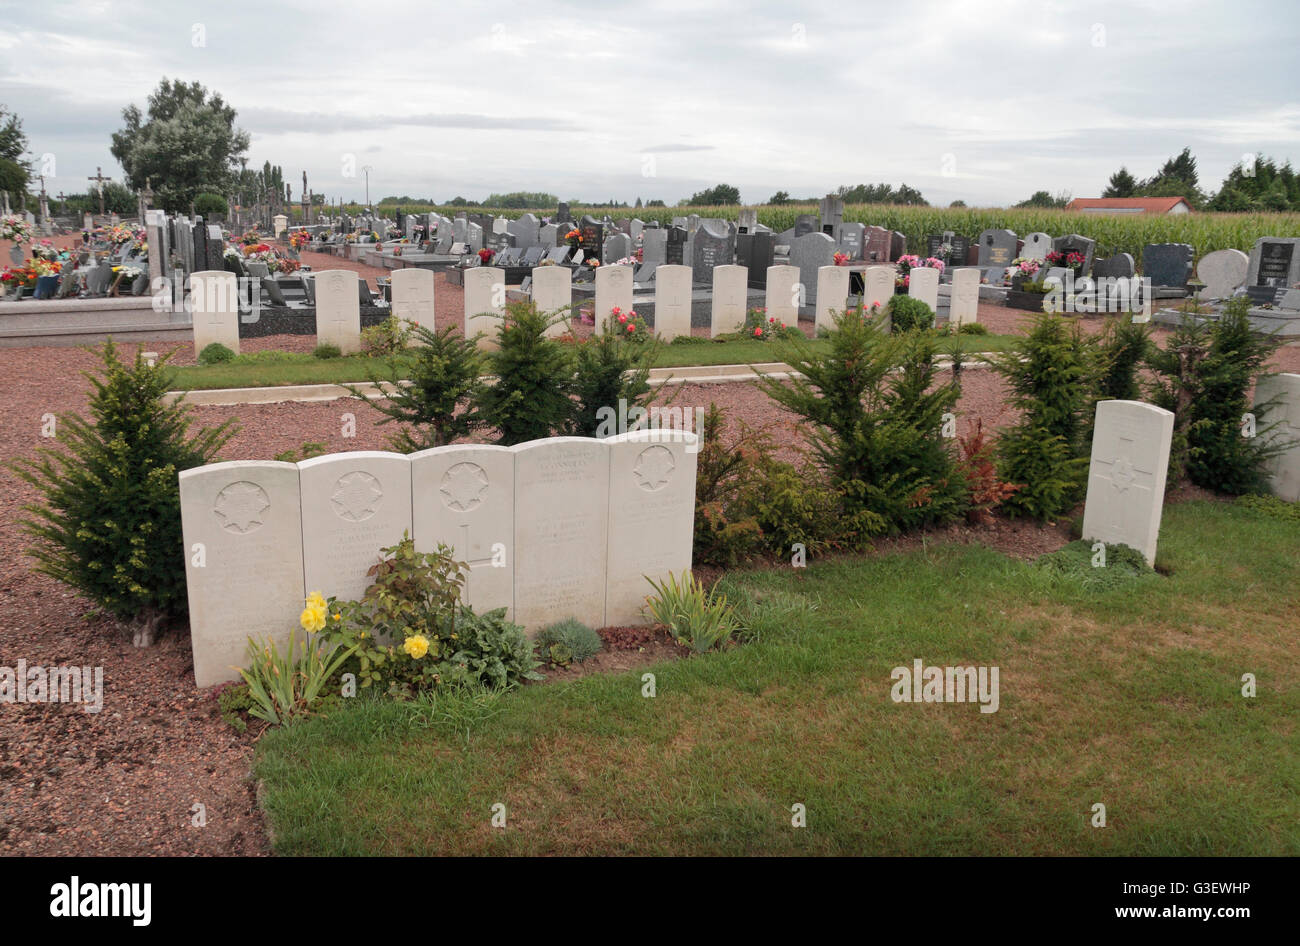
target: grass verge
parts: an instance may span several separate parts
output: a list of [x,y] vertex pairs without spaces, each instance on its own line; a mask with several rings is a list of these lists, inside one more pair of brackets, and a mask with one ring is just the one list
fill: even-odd
[[[525,688],[493,702],[491,709],[444,707],[435,718],[423,707],[369,701],[262,737],[254,766],[277,853],[284,854],[640,854],[1279,855],[1300,853],[1300,673],[1294,660],[1300,528],[1229,504],[1196,502],[1166,508],[1160,559],[1167,577],[1148,572],[1103,585],[973,546],[932,546],[906,554],[836,560],[804,569],[736,572],[724,579],[751,619],[753,638],[742,648],[654,667],[658,696],[643,698],[639,672]],[[976,705],[892,703],[890,670],[920,657],[928,665],[982,665],[1000,668],[1000,709],[983,715]],[[807,828],[790,826],[794,804],[807,806]],[[1106,805],[1107,827],[1088,824],[1096,803]],[[1242,697],[1242,674],[1258,679],[1258,696]],[[497,803],[505,806],[506,828],[489,826]]]

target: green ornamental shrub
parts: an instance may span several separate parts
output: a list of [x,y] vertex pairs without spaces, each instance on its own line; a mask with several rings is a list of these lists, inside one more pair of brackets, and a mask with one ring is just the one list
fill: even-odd
[[887,306],[893,333],[900,333],[918,330],[927,330],[933,327],[935,322],[935,313],[927,304],[919,299],[906,295],[894,295],[889,301]]
[[1092,401],[1095,360],[1091,344],[1078,325],[1050,313],[1033,317],[1030,331],[1005,352],[987,358],[993,369],[1003,377],[1010,391],[1007,402],[1021,413],[1017,424],[1001,431],[998,443],[999,474],[1004,481],[1020,487],[1003,501],[1002,507],[1010,516],[1025,515],[1046,520],[1062,516],[1081,500],[1087,476],[1086,413]]
[[965,514],[969,493],[950,441],[943,436],[945,415],[953,411],[960,392],[956,380],[938,381],[936,342],[933,330],[890,335],[883,332],[877,319],[864,319],[859,311],[836,315],[828,350],[815,352],[802,339],[780,344],[779,357],[799,374],[785,381],[762,377],[757,384],[774,400],[808,421],[807,435],[817,459],[843,501],[845,534],[862,538],[956,519]]
[[223,216],[228,213],[228,202],[219,194],[208,192],[196,194],[194,201],[194,214],[207,218],[214,215]]
[[572,385],[572,366],[567,349],[545,333],[553,319],[538,311],[530,301],[509,303],[498,333],[499,348],[490,355],[489,367],[496,380],[484,389],[478,401],[485,422],[499,431],[498,443],[512,445],[551,436],[569,423],[573,410],[569,395]]
[[1266,463],[1286,445],[1269,442],[1260,429],[1254,437],[1242,437],[1242,417],[1255,409],[1248,395],[1252,383],[1280,344],[1279,338],[1253,332],[1249,318],[1250,298],[1242,296],[1225,304],[1222,314],[1215,322],[1198,324],[1186,316],[1163,348],[1151,351],[1150,363],[1157,375],[1154,394],[1155,404],[1175,412],[1175,435],[1171,453],[1169,483],[1176,483],[1181,472],[1199,486],[1234,495],[1267,490]]
[[230,362],[236,357],[235,353],[228,347],[220,343],[214,342],[204,347],[197,357],[198,365],[212,365]]
[[101,348],[102,376],[86,374],[94,388],[89,404],[93,421],[67,413],[57,420],[57,440],[64,449],[42,448],[35,459],[20,459],[13,466],[18,475],[41,491],[43,501],[23,507],[31,517],[21,520],[22,529],[38,541],[29,553],[38,562],[37,570],[62,581],[120,620],[137,623],[136,644],[150,644],[163,621],[187,614],[186,557],[181,530],[178,473],[210,462],[234,433],[231,420],[187,437],[192,418],[183,403],[164,401],[173,379],[165,355],[150,367],[139,350],[132,366],[121,363],[111,339]]
[[572,662],[583,662],[603,650],[603,641],[596,631],[575,619],[570,618],[543,628],[536,637],[536,645],[541,655],[557,665],[562,666]]
[[[407,425],[389,439],[390,449],[404,454],[448,444],[484,426],[476,404],[483,387],[481,376],[485,360],[474,343],[450,325],[437,332],[420,325],[410,333],[416,344],[399,364],[390,364],[388,378],[382,379],[372,371],[367,380],[387,393],[384,400],[365,399],[368,404],[385,416],[377,425],[395,422]],[[410,385],[399,384],[404,373]],[[357,388],[349,387],[354,395],[363,396]]]
[[658,346],[657,342],[629,344],[611,332],[587,339],[577,346],[575,371],[571,389],[574,397],[567,433],[578,436],[608,436],[623,432],[610,425],[611,413],[616,420],[621,415],[625,417],[639,407],[644,409],[652,394],[648,376]]

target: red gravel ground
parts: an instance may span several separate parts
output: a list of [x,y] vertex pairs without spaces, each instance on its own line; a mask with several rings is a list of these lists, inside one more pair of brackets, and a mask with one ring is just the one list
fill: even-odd
[[[21,504],[35,500],[34,490],[5,470],[0,481],[0,666],[73,664],[104,667],[104,708],[98,715],[62,705],[0,704],[0,840],[9,854],[265,854],[265,831],[248,777],[252,740],[237,735],[223,723],[210,696],[195,689],[187,637],[182,630],[143,652],[132,647],[129,630],[97,614],[88,603],[49,578],[33,573],[24,553],[29,541],[18,527]],[[211,425],[234,416],[242,428],[222,454],[224,459],[268,458],[309,441],[325,442],[331,451],[382,448],[391,428],[374,426],[378,414],[355,400],[329,402],[194,408],[200,424]],[[30,457],[41,443],[41,418],[46,412],[85,411],[89,386],[79,372],[95,368],[92,353],[71,347],[0,350],[0,458]],[[732,420],[774,425],[786,444],[800,441],[797,425],[749,384],[689,385],[664,390],[679,407],[702,408],[716,401]],[[946,539],[984,541],[1017,555],[1034,555],[1067,541],[1064,528],[1001,524],[986,530],[955,528],[925,537],[909,537],[886,547]],[[989,371],[972,369],[966,373],[960,407],[962,424],[979,416],[989,430],[1005,422],[1001,383]],[[461,291],[437,280],[438,325],[461,322]],[[996,332],[1014,331],[1024,315],[997,306],[981,305],[979,319]],[[313,338],[278,337],[247,341],[246,350],[273,347],[304,351],[314,346]],[[341,267],[357,270],[371,280],[382,272],[318,254],[303,253],[304,261],[316,270]],[[1300,347],[1280,351],[1274,363],[1283,370],[1300,370]],[[148,345],[153,350],[177,349],[176,363],[193,363],[192,345]],[[356,437],[340,437],[341,414],[356,414]],[[196,803],[206,807],[206,827],[193,827],[190,820]]]

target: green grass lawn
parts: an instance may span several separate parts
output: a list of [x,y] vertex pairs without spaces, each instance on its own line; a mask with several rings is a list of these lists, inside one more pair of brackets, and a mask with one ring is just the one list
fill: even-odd
[[[735,572],[724,581],[745,603],[757,639],[725,652],[655,666],[657,697],[642,697],[640,671],[529,687],[477,706],[458,701],[431,708],[360,700],[341,711],[263,736],[254,769],[276,850],[280,854],[645,854],[1300,855],[1300,674],[1295,663],[1300,528],[1232,505],[1198,502],[1166,508],[1159,563],[1162,570],[1101,591],[980,547],[932,546],[910,553],[812,563],[807,569]],[[982,715],[975,704],[896,704],[890,700],[891,669],[920,657],[928,665],[986,665],[1000,668],[1000,710]],[[1258,697],[1241,696],[1242,674],[1256,674]],[[791,805],[806,805],[807,828],[791,827]],[[1095,803],[1106,805],[1107,828],[1088,825]],[[496,803],[506,805],[506,828],[489,826]]]
[[[176,390],[195,390],[364,381],[371,372],[388,377],[380,360],[363,356],[355,356],[323,360],[306,353],[258,352],[242,356],[231,362],[207,366],[182,366],[174,368]],[[778,360],[778,348],[775,344],[756,341],[725,341],[662,346],[655,360],[655,367],[670,367],[760,363]],[[983,335],[960,336],[963,350],[969,352],[1004,350],[1015,336]],[[813,340],[810,344],[818,351],[827,344],[824,340]],[[941,351],[950,350],[952,339],[941,339]],[[395,360],[400,370],[403,359],[399,356]]]

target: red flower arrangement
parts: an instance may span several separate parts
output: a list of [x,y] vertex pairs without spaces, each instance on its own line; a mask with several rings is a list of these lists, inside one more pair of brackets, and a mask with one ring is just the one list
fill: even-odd
[[494,256],[494,251],[487,248],[484,248],[479,250],[477,254],[480,260],[482,266],[486,266],[490,264]]

